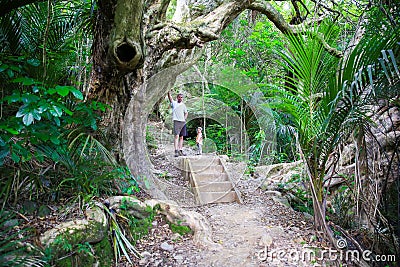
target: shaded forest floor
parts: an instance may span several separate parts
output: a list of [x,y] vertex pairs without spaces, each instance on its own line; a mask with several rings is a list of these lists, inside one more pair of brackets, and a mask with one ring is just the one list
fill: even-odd
[[[211,227],[213,241],[218,245],[218,249],[209,249],[202,247],[197,247],[193,242],[189,233],[183,236],[171,231],[170,227],[161,216],[157,216],[148,235],[139,240],[136,247],[143,254],[143,259],[136,259],[135,266],[215,266],[219,267],[228,266],[330,266],[329,258],[319,256],[325,251],[330,250],[328,244],[318,239],[314,230],[311,218],[277,201],[269,194],[258,188],[259,183],[244,174],[245,163],[229,162],[224,163],[242,195],[243,203],[212,204],[196,206],[194,197],[182,175],[179,167],[181,158],[174,157],[172,140],[160,125],[153,125],[153,131],[158,133],[156,149],[152,150],[152,159],[167,196],[186,209],[198,212],[207,219]],[[191,155],[196,152],[191,148],[185,147],[186,154]],[[214,154],[204,155],[204,157],[217,156]],[[121,262],[120,266],[132,266]]]

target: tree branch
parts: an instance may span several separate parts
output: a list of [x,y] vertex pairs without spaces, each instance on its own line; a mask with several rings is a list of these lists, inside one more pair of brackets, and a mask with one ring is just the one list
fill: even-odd
[[147,15],[153,22],[158,23],[162,22],[166,20],[166,13],[171,0],[148,0],[147,2],[146,0],[147,12],[146,10]]
[[[305,32],[305,25],[307,25],[321,21],[324,17],[320,17],[315,20],[307,20],[300,24],[296,25],[289,25],[285,20],[283,16],[270,4],[268,2],[257,0],[250,5],[249,9],[255,10],[267,16],[268,19],[284,34],[299,34]],[[315,38],[320,41],[326,50],[332,55],[339,58],[343,57],[343,52],[332,47],[328,44],[322,35],[314,35]]]
[[297,31],[295,30],[297,26],[292,26],[288,24],[284,18],[270,3],[263,1],[257,0],[259,1],[254,1],[249,7],[249,9],[258,11],[259,12],[265,15],[282,33],[286,34],[290,33],[294,33]]
[[146,39],[150,41],[147,44],[162,47],[162,51],[179,48],[184,49],[190,49],[196,46],[201,48],[205,42],[207,42],[218,39],[220,34],[224,28],[232,22],[243,10],[247,9],[252,1],[234,0],[235,1],[226,2],[216,8],[211,12],[206,15],[199,17],[192,21],[185,23],[162,23],[154,26],[146,35]]

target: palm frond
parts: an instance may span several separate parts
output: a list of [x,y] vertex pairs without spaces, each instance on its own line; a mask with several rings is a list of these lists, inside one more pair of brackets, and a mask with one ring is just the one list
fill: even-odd
[[141,256],[137,250],[132,244],[126,237],[123,230],[118,223],[117,216],[123,217],[119,215],[112,209],[111,209],[105,205],[100,204],[106,212],[110,221],[109,225],[110,227],[110,231],[112,234],[112,239],[115,261],[116,265],[118,261],[122,254],[132,265],[132,262],[129,253],[133,253],[135,257],[140,258]]
[[[21,246],[21,241],[24,241],[28,239],[27,230],[15,231],[14,227],[9,224],[14,217],[13,213],[6,211],[2,209],[0,212],[0,262],[1,266],[35,266],[40,267],[45,265],[45,262],[38,257],[31,255],[25,251],[26,247]],[[31,249],[37,250],[38,249],[32,246],[31,245]]]
[[345,141],[356,125],[362,127],[371,122],[368,118],[371,114],[368,108],[375,100],[375,96],[387,87],[382,84],[382,79],[390,86],[399,81],[400,77],[395,58],[392,49],[384,49],[393,47],[399,40],[399,36],[398,29],[383,36],[378,36],[371,40],[361,42],[347,59],[343,60],[341,64],[341,70],[338,75],[336,80],[332,80],[329,87],[331,96],[336,96],[332,101],[330,98],[323,99],[325,105],[330,107],[329,114],[323,126],[323,130],[326,134],[324,138],[324,149],[320,151],[325,159],[332,152],[332,148]]
[[0,52],[5,52],[10,51],[13,53],[19,53],[21,50],[21,46],[18,44],[22,34],[20,25],[21,23],[21,18],[17,16],[15,11],[8,16],[0,17],[0,41],[1,45]]
[[[86,128],[82,127],[78,127],[67,132],[65,137],[68,141],[68,148],[71,153],[72,157],[77,161],[85,161],[91,158],[95,158],[99,157],[107,163],[112,165],[117,166],[117,162],[113,154],[94,136],[90,132],[88,133]],[[101,133],[97,130],[97,134]]]

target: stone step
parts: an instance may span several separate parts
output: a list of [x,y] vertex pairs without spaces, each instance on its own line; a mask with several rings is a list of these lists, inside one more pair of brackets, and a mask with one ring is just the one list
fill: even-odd
[[198,187],[197,187],[200,192],[228,192],[232,190],[233,188],[233,187],[230,181],[225,181],[221,182],[198,182]]
[[200,192],[199,199],[200,197],[200,201],[202,204],[217,203],[221,203],[232,202],[236,201],[237,197],[236,193],[234,191],[230,191],[228,192]]
[[219,158],[214,155],[210,155],[208,156],[186,157],[182,159],[181,164],[184,177],[189,180],[196,198],[196,202],[200,204],[219,203],[235,202],[242,203],[242,200],[240,194],[234,186],[228,174],[225,169],[223,162]]
[[208,157],[203,156],[195,158],[191,157],[187,157],[190,161],[192,166],[198,166],[198,165],[202,166],[207,165],[205,166],[214,165],[221,165],[220,159],[216,157]]
[[216,182],[229,181],[229,178],[227,174],[225,173],[195,173],[197,174],[193,174],[193,175],[198,183],[205,182]]
[[222,165],[199,165],[195,166],[191,165],[192,169],[192,172],[196,173],[201,172],[223,172],[224,170]]

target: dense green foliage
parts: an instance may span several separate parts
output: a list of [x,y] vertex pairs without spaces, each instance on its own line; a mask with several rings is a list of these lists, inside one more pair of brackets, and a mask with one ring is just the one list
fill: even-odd
[[[91,65],[89,60],[94,10],[96,8],[92,1],[66,1],[52,2],[48,1],[25,6],[15,10],[0,18],[0,88],[1,92],[0,109],[0,201],[2,209],[16,210],[28,216],[40,214],[37,209],[42,203],[52,205],[57,203],[68,205],[80,200],[81,208],[95,197],[103,197],[118,192],[133,195],[139,191],[135,180],[126,167],[116,162],[108,141],[100,126],[102,114],[108,109],[107,105],[97,101],[88,101],[86,93]],[[17,235],[11,234],[0,245],[0,250],[8,249],[14,244],[12,240]],[[29,213],[21,204],[27,201],[34,204]],[[45,262],[54,261],[50,252],[43,252]],[[40,259],[36,259],[32,266],[39,266],[43,263]],[[19,237],[28,238],[27,232],[21,232]],[[80,253],[81,249],[73,247]]]

